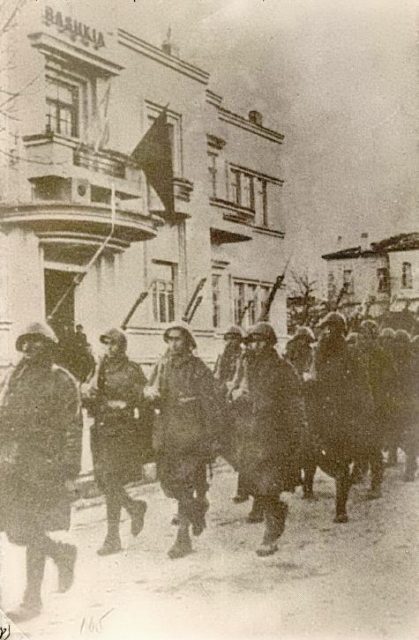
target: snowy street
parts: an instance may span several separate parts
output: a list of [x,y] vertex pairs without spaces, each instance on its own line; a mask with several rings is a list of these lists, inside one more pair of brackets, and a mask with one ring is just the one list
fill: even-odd
[[[216,469],[210,493],[211,505],[205,533],[194,541],[195,553],[184,559],[172,561],[165,555],[175,536],[175,529],[170,523],[176,503],[165,498],[157,483],[139,487],[133,492],[149,501],[145,529],[136,540],[131,537],[126,516],[121,528],[124,552],[101,559],[95,554],[105,534],[105,510],[102,502],[92,501],[91,507],[74,509],[72,529],[64,538],[75,542],[79,549],[76,580],[71,592],[64,595],[54,593],[56,577],[52,564],[48,566],[43,592],[44,608],[42,615],[20,630],[31,638],[139,638],[249,638],[255,635],[265,638],[383,638],[407,640],[419,638],[418,607],[419,584],[418,557],[419,505],[418,483],[403,483],[401,466],[386,472],[382,500],[365,501],[367,484],[353,487],[349,504],[349,524],[333,524],[333,482],[319,471],[314,482],[318,501],[308,502],[301,499],[301,489],[284,496],[290,507],[290,515],[276,555],[263,559],[257,557],[254,551],[262,535],[263,525],[244,522],[251,502],[236,506],[230,501],[235,492],[236,476],[227,465]],[[24,587],[24,551],[5,542],[2,576],[3,605],[5,609],[17,604]]]

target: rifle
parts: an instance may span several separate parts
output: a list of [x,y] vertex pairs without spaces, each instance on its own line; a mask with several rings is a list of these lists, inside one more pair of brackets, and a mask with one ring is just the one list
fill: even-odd
[[147,291],[142,291],[122,323],[121,324],[121,328],[124,332],[125,331],[131,318],[137,309],[140,304],[146,299],[149,293],[148,289]]
[[278,275],[271,289],[268,297],[266,301],[262,306],[262,310],[258,319],[258,322],[263,321],[268,321],[270,310],[277,291],[281,288],[284,281],[287,269],[291,259],[291,255],[287,261],[284,268],[282,274]]
[[183,321],[189,324],[193,317],[199,305],[202,301],[202,296],[198,296],[203,287],[205,283],[207,278],[203,277],[198,283],[187,305],[182,318]]
[[242,310],[238,318],[238,323],[237,321],[238,326],[241,326],[243,320],[247,312],[255,303],[255,299],[253,299],[248,302],[248,303]]

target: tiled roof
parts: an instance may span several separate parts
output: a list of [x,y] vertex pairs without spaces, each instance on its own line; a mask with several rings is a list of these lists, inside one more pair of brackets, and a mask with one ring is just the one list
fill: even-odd
[[322,255],[322,258],[326,260],[334,259],[357,258],[364,256],[368,256],[376,254],[384,254],[391,251],[402,251],[419,249],[419,232],[414,232],[410,233],[405,233],[390,237],[379,242],[372,243],[368,249],[362,249],[361,246],[352,247]]
[[412,233],[405,233],[390,237],[377,243],[372,243],[371,246],[374,252],[380,252],[412,250],[419,249],[419,232],[414,232]]

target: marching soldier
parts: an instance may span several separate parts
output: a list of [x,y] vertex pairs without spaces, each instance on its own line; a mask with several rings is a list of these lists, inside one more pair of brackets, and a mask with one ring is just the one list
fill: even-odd
[[38,615],[42,609],[41,592],[46,558],[51,556],[58,569],[59,591],[66,592],[73,583],[77,551],[75,546],[58,542],[49,537],[47,532],[69,529],[72,497],[75,493],[74,481],[80,472],[81,460],[82,426],[78,389],[74,378],[65,370],[53,364],[57,339],[51,328],[42,323],[33,323],[17,338],[16,349],[24,355],[7,380],[1,394],[0,475],[0,524],[12,543],[26,547],[26,568],[27,582],[22,604],[17,610],[8,614],[16,623],[26,621]]
[[381,497],[381,488],[384,466],[382,452],[388,417],[392,413],[391,390],[394,386],[396,374],[391,356],[382,349],[378,341],[379,332],[377,323],[369,319],[361,322],[359,333],[358,348],[361,355],[365,360],[365,364],[367,368],[369,385],[371,390],[374,404],[374,414],[371,424],[367,426],[369,440],[364,461],[359,460],[361,473],[363,461],[366,469],[370,464],[371,474],[371,486],[368,498],[373,499]]
[[294,489],[298,470],[298,457],[302,431],[305,427],[305,418],[300,383],[293,367],[279,356],[274,347],[277,340],[272,326],[266,322],[259,322],[249,330],[247,339],[248,349],[243,366],[243,374],[238,387],[232,391],[233,401],[236,405],[239,416],[237,427],[238,431],[238,462],[239,470],[251,493],[261,506],[265,521],[265,530],[262,542],[256,552],[260,556],[269,556],[277,551],[277,541],[284,529],[288,508],[280,499],[281,492]]
[[312,381],[310,378],[313,361],[313,345],[316,340],[313,331],[308,327],[302,326],[297,329],[296,333],[287,343],[285,357],[295,368],[300,378],[304,395],[306,416],[308,424],[308,428],[305,433],[302,444],[301,459],[301,466],[303,473],[302,485],[303,487],[303,498],[307,500],[311,500],[315,499],[313,489],[314,478],[318,460],[318,446],[313,427],[312,412]]
[[405,473],[404,478],[406,482],[410,482],[414,481],[417,469],[417,457],[419,450],[419,395],[418,391],[419,381],[419,335],[415,335],[411,341],[411,379],[410,384],[411,406],[411,420],[405,436],[406,446],[406,450]]
[[378,341],[381,347],[391,361],[395,372],[395,379],[388,389],[388,393],[390,408],[386,417],[386,423],[384,437],[384,449],[388,451],[386,466],[392,467],[397,465],[399,440],[400,440],[399,433],[400,430],[396,413],[397,395],[396,391],[398,383],[397,378],[397,371],[395,361],[394,345],[395,331],[390,327],[384,327],[379,334]]
[[[224,335],[224,339],[226,343],[223,353],[217,359],[214,372],[214,377],[217,383],[222,399],[226,401],[224,408],[224,413],[226,417],[225,424],[225,429],[222,434],[222,451],[225,455],[226,459],[234,465],[234,455],[235,421],[231,411],[231,407],[228,401],[234,382],[234,378],[243,352],[242,343],[244,335],[242,330],[239,326],[233,325],[228,329]],[[249,494],[239,474],[236,494],[233,498],[233,502],[238,504],[249,500]]]
[[128,359],[126,352],[127,342],[125,334],[117,329],[111,329],[100,337],[100,341],[107,346],[107,352],[98,368],[97,376],[87,393],[85,403],[95,421],[91,431],[91,445],[96,483],[105,495],[107,516],[107,532],[105,540],[97,553],[103,557],[121,551],[121,541],[119,532],[121,508],[125,508],[131,519],[131,533],[136,537],[143,528],[147,505],[145,501],[132,499],[123,486],[141,478],[142,468],[141,421],[144,416],[143,388],[147,382],[140,366]]
[[344,317],[339,312],[329,312],[320,324],[322,333],[315,352],[314,363],[316,414],[316,429],[321,442],[322,457],[318,465],[336,480],[336,511],[335,522],[339,523],[348,522],[346,506],[351,484],[350,463],[365,452],[365,427],[372,421],[373,407],[366,367],[353,349],[345,342],[346,323]]
[[192,552],[190,529],[192,525],[192,533],[197,536],[201,534],[206,526],[205,515],[209,506],[206,496],[208,485],[206,481],[206,466],[212,460],[219,430],[219,411],[214,379],[211,372],[202,361],[192,353],[196,346],[194,338],[188,325],[182,322],[175,322],[165,331],[164,339],[168,346],[167,352],[158,363],[144,392],[146,398],[155,402],[157,413],[154,426],[153,443],[157,458],[157,472],[164,494],[178,501],[178,531],[175,543],[169,550],[168,554],[171,559],[181,558]]

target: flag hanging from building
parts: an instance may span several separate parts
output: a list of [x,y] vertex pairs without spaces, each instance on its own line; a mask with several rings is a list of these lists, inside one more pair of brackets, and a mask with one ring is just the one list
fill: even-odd
[[109,116],[108,116],[110,96],[110,91],[111,85],[109,83],[102,97],[97,106],[96,112],[89,133],[90,143],[97,154],[109,141]]
[[153,123],[136,147],[131,155],[131,157],[144,172],[150,185],[153,187],[163,204],[166,214],[171,215],[174,213],[173,171],[172,152],[172,146],[167,118],[167,108],[165,108]]

